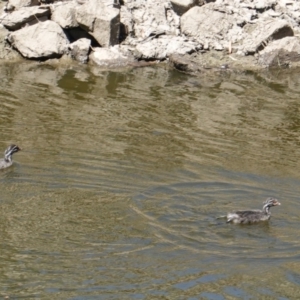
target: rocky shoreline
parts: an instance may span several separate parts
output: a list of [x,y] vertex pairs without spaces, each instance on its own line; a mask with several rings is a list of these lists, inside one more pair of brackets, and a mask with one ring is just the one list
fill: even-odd
[[149,0],[67,0],[62,1],[50,0],[11,0],[2,3],[3,14],[1,15],[0,42],[0,59],[9,60],[22,58],[40,61],[69,58],[85,63],[107,68],[134,66],[140,66],[151,63],[167,61],[175,68],[185,72],[196,73],[208,70],[253,70],[276,67],[300,67],[300,2],[293,0]]

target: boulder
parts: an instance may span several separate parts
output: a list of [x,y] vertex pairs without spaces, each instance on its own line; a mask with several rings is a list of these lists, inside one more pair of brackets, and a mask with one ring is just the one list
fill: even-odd
[[76,20],[75,13],[76,9],[73,3],[60,3],[60,5],[52,5],[51,8],[51,20],[52,20],[57,23],[63,28],[65,29],[77,27],[79,26]]
[[172,54],[179,54],[184,55],[182,54],[192,53],[202,48],[202,45],[196,42],[186,40],[185,38],[181,37],[160,36],[159,38],[150,40],[143,43],[139,43],[136,47],[136,51],[135,55],[137,59],[152,60],[163,60],[167,58]]
[[245,37],[242,42],[242,46],[239,48],[246,54],[252,54],[263,49],[268,42],[272,40],[276,40],[281,39],[288,36],[293,36],[294,34],[293,30],[287,21],[279,19],[263,19],[265,20],[260,20],[255,24],[247,24],[244,29]]
[[27,58],[36,59],[59,57],[63,55],[65,52],[68,42],[67,38],[61,27],[53,21],[48,20],[44,22],[40,22],[34,25],[25,27],[17,31],[10,33],[7,38],[10,44],[21,53],[21,55]]
[[189,37],[191,37],[203,44],[207,44],[206,48],[215,48],[215,44],[222,51],[223,47],[220,41],[224,39],[228,32],[233,26],[235,22],[232,15],[224,12],[216,11],[213,2],[208,4],[200,7],[196,6],[187,11],[181,18],[181,29],[182,33]]
[[88,55],[90,48],[91,42],[90,40],[85,38],[82,38],[78,40],[69,45],[68,49],[69,48],[72,58],[82,63],[87,63],[88,59]]
[[294,62],[300,63],[300,42],[299,38],[295,37],[286,37],[279,40],[273,41],[268,44],[259,54],[258,62],[260,66],[267,67],[285,67],[289,66]]
[[132,22],[134,25],[134,31],[133,35],[139,40],[142,40],[146,38],[151,35],[151,33],[159,31],[164,31],[174,35],[179,35],[180,31],[179,30],[180,21],[179,23],[179,16],[174,12],[170,3],[168,0],[150,0],[146,1],[142,0],[130,0],[126,1],[125,5],[131,13]]
[[189,10],[189,9],[197,4],[197,0],[171,0],[171,3],[174,10],[177,14],[181,16],[182,15]]
[[120,10],[112,5],[106,5],[104,2],[96,0],[90,0],[90,1],[76,8],[76,19],[79,25],[85,30],[92,35],[99,44],[104,47],[108,47],[112,45],[118,44],[119,40],[120,20]]
[[90,61],[98,66],[103,67],[122,67],[127,65],[133,62],[133,58],[127,57],[120,52],[117,47],[111,47],[109,48],[94,48],[94,51],[90,54],[89,59]]
[[2,15],[1,17],[2,21],[2,25],[4,25],[7,29],[11,30],[15,30],[19,29],[25,25],[25,24],[33,22],[38,22],[38,20],[42,17],[48,17],[50,14],[50,9],[47,7],[43,8],[36,6],[32,6],[34,7],[25,7],[7,14]]

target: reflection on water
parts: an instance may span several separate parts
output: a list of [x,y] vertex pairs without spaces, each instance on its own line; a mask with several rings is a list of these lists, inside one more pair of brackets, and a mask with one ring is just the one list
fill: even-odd
[[[16,65],[2,65],[0,75],[0,114],[1,150],[13,141],[25,149],[14,156],[15,163],[12,168],[1,171],[0,226],[1,249],[0,262],[0,297],[39,299],[259,299],[296,299],[300,292],[299,254],[300,250],[298,229],[300,208],[298,199],[300,176],[299,125],[299,77],[297,73],[284,71],[274,74],[234,74],[225,72],[212,76],[193,77],[171,71],[166,66],[107,72],[75,64],[61,67],[33,62]],[[246,226],[229,225],[217,217],[235,209],[260,208],[267,196],[275,196],[283,205],[272,209],[273,217],[269,223]]]

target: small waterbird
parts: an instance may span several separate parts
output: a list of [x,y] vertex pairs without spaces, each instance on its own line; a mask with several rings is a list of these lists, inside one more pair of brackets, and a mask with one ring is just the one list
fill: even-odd
[[5,150],[4,154],[4,158],[0,159],[0,169],[8,168],[9,167],[13,164],[12,157],[13,154],[21,150],[17,145],[12,144]]
[[270,219],[271,215],[270,209],[271,207],[281,205],[279,201],[275,198],[269,197],[263,202],[263,206],[262,210],[253,210],[235,211],[227,214],[227,216],[225,215],[220,218],[227,217],[227,223],[242,224],[249,224],[256,223],[262,221],[266,221]]

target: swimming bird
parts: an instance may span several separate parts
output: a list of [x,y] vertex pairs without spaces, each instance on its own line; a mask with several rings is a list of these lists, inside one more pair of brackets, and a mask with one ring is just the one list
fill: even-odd
[[21,150],[17,145],[12,144],[5,150],[4,154],[4,158],[0,159],[0,169],[3,169],[9,167],[13,164],[12,157],[13,153],[15,153]]
[[242,224],[250,224],[262,221],[266,221],[270,219],[271,215],[270,209],[271,207],[281,205],[279,201],[275,198],[269,197],[263,202],[263,206],[262,210],[255,210],[235,211],[227,214],[227,223]]

